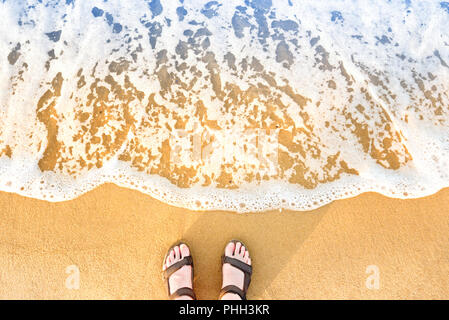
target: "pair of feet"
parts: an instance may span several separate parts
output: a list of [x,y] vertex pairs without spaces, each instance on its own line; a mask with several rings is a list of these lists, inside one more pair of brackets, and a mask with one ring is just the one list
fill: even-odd
[[[176,292],[179,288],[188,288],[193,289],[192,277],[193,269],[191,265],[185,265],[171,275],[168,279],[170,291],[169,294]],[[222,268],[222,273],[223,277],[222,284],[222,289],[233,285],[243,291],[244,290],[245,273],[240,269],[229,263],[224,262]],[[224,256],[240,261],[246,265],[251,266],[251,260],[248,249],[240,242],[236,241],[231,241],[226,245]],[[164,271],[171,266],[191,255],[188,245],[182,244],[173,247],[167,255],[163,265],[163,269]],[[241,300],[241,297],[235,293],[229,292],[222,295],[221,300]],[[183,295],[175,299],[177,300],[192,300],[191,296]]]

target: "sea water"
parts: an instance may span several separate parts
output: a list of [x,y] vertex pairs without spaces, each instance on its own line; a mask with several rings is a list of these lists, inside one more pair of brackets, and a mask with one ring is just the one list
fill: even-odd
[[170,204],[197,210],[220,209],[244,212],[283,208],[298,210],[313,209],[335,200],[371,191],[398,198],[411,198],[432,194],[449,184],[449,2],[406,0],[375,1],[353,0],[316,1],[312,0],[128,0],[0,0],[0,190],[51,201],[70,200],[106,182],[137,190]]

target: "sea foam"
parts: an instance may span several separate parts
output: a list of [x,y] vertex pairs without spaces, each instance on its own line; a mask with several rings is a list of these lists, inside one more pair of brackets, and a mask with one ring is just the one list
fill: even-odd
[[60,0],[24,1],[0,0],[0,190],[51,201],[70,200],[106,182],[138,190],[170,204],[197,210],[221,209],[244,212],[283,208],[297,210],[313,209],[335,200],[371,191],[398,198],[410,198],[430,195],[449,184],[449,2],[401,0],[385,1],[241,0],[197,1],[132,0]]

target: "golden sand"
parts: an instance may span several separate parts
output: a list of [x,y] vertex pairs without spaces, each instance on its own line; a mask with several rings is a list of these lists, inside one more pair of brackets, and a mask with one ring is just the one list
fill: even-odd
[[[449,188],[429,197],[415,200],[397,200],[370,193],[346,200],[340,200],[312,212],[274,212],[251,214],[238,214],[222,212],[192,212],[166,205],[140,193],[110,185],[104,185],[70,202],[51,203],[0,192],[0,298],[77,299],[165,299],[166,295],[160,269],[165,250],[178,239],[184,239],[192,248],[195,265],[195,287],[199,299],[215,299],[220,287],[220,257],[226,241],[232,238],[240,238],[250,248],[254,267],[254,274],[248,297],[254,299],[337,299],[350,298],[449,299]],[[80,288],[76,290],[66,288],[66,267],[76,265],[80,271]],[[371,265],[378,266],[380,273],[380,288],[376,290],[368,289],[365,284],[368,276],[365,269]]]

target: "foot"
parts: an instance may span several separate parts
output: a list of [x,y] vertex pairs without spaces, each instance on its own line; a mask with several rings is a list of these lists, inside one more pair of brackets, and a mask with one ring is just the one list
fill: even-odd
[[[223,264],[223,277],[222,288],[229,285],[234,285],[243,290],[244,288],[244,274],[242,271],[227,263]],[[225,255],[241,261],[251,266],[251,260],[249,256],[249,251],[239,242],[230,242],[225,249]],[[240,296],[234,293],[226,293],[220,300],[241,300]]]
[[[193,288],[192,279],[192,268],[190,265],[186,265],[181,268],[172,274],[168,279],[170,288],[170,294],[172,294],[179,289],[184,287]],[[190,251],[186,244],[181,244],[180,246],[176,246],[172,248],[164,262],[163,269],[164,271],[169,267],[177,262],[181,260],[185,257],[190,255]],[[180,296],[174,300],[192,300],[191,296]]]

